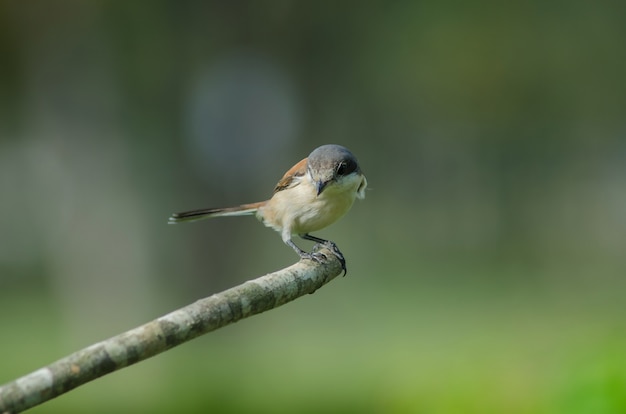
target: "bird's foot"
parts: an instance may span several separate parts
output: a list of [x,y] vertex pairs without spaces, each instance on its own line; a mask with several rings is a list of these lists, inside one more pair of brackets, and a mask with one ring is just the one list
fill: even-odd
[[306,252],[302,252],[299,254],[302,260],[303,259],[313,260],[314,262],[321,263],[328,259],[327,258],[323,253],[315,251],[314,251],[310,253]]
[[301,259],[306,259],[320,264],[326,261],[327,260],[327,256],[320,252],[316,251],[316,249],[310,253],[306,252],[303,251],[299,253]]
[[314,250],[312,254],[316,254],[321,255],[326,259],[324,255],[318,252],[319,246],[325,247],[331,250],[331,251],[337,258],[340,262],[343,272],[343,276],[347,275],[347,270],[345,258],[335,243],[331,241],[324,241],[326,242],[316,244],[314,247]]

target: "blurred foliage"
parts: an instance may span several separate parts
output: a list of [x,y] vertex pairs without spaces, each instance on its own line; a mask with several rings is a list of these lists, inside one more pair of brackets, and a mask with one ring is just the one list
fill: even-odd
[[372,189],[345,219],[319,234],[337,242],[347,258],[350,273],[310,297],[214,333],[141,364],[103,378],[37,408],[32,412],[215,412],[626,413],[625,255],[626,229],[626,82],[626,7],[615,1],[473,2],[448,1],[339,3],[317,2],[9,1],[0,2],[0,297],[0,383],[4,383],[85,346],[138,325],[184,304],[293,262],[296,258],[274,233],[250,219],[224,219],[186,226],[166,226],[166,218],[175,211],[256,201],[267,197],[284,171],[318,145],[339,142],[358,156]]

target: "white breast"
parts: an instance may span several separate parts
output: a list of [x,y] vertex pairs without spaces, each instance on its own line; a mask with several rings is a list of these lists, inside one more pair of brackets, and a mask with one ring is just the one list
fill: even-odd
[[303,177],[299,185],[275,193],[265,206],[259,209],[257,216],[268,226],[284,234],[303,234],[313,232],[326,227],[335,222],[349,211],[356,197],[363,198],[367,183],[364,176],[355,174],[343,178],[339,181],[330,183],[319,196],[311,179],[307,176]]

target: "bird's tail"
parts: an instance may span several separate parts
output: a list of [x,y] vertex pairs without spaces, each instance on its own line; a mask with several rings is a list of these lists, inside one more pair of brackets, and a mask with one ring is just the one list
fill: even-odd
[[188,222],[206,219],[215,217],[234,216],[252,215],[256,213],[259,208],[263,206],[266,202],[265,201],[256,203],[244,204],[239,206],[224,208],[212,208],[195,210],[173,214],[168,221],[169,224],[174,224],[184,222]]

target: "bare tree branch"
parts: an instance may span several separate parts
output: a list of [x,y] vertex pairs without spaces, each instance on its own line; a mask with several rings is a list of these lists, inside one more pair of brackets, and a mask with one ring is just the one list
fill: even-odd
[[0,414],[17,413],[56,397],[92,380],[158,354],[194,338],[252,315],[272,309],[318,289],[341,273],[342,268],[334,254],[325,248],[319,251],[329,259],[323,263],[317,263],[310,260],[303,260],[287,268],[258,278],[196,302],[143,325],[74,353],[47,366],[0,387]]

